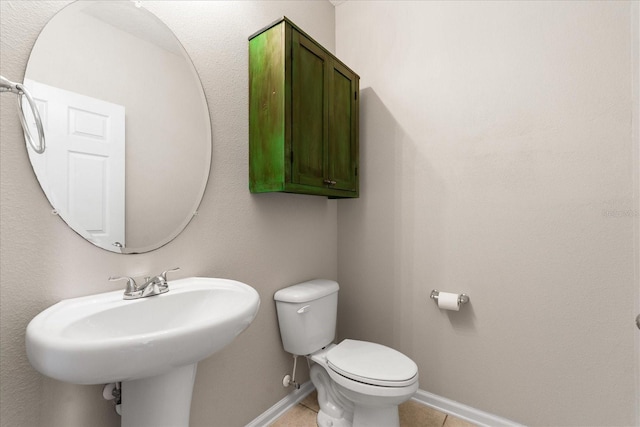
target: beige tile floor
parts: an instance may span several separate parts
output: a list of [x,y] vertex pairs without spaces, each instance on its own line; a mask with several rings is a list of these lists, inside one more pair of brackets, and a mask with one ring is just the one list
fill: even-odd
[[[400,426],[403,427],[474,427],[474,424],[458,419],[446,414],[437,411],[414,401],[409,401],[399,406]],[[296,405],[271,424],[270,427],[316,427],[316,419],[318,410],[317,395],[314,391],[302,401]]]

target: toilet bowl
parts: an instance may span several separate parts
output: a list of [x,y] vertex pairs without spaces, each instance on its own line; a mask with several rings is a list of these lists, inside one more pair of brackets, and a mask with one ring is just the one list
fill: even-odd
[[[418,376],[417,367],[411,359],[392,349],[378,344],[363,341],[345,340],[337,345],[333,344],[309,356],[314,363],[311,372],[311,379],[318,391],[320,410],[317,424],[322,427],[349,426],[399,426],[398,405],[410,399],[418,388]],[[343,414],[335,413],[334,407],[343,407]],[[323,389],[331,389],[323,397],[322,393]],[[336,420],[345,419],[342,424]]]
[[312,361],[311,380],[318,392],[319,412],[317,422],[319,427],[399,427],[398,405],[408,400],[418,389],[418,367],[410,358],[391,348],[375,343],[347,339],[336,345],[332,343],[335,337],[338,283],[328,280],[313,280],[279,290],[274,296],[276,303],[281,336],[285,350],[295,355],[305,355]]

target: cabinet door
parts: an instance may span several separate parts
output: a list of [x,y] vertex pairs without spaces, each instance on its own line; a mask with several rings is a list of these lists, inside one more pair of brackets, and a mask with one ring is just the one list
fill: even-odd
[[328,83],[327,65],[330,60],[326,53],[313,42],[298,32],[294,30],[292,36],[292,139],[291,143],[292,155],[292,182],[298,184],[322,187],[324,178],[323,167],[326,161],[327,154],[325,148],[328,135],[328,100],[326,94]]
[[328,169],[328,178],[332,181],[331,188],[350,191],[357,191],[358,141],[358,119],[357,114],[358,78],[348,69],[338,62],[332,61],[330,69],[329,98],[329,106]]

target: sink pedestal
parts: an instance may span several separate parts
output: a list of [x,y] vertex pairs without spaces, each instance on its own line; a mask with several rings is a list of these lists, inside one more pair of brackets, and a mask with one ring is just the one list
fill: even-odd
[[162,426],[181,427],[188,427],[192,394],[196,371],[197,363],[180,367],[161,375],[129,381],[122,382],[122,393],[121,408],[122,412],[121,427],[158,427]]

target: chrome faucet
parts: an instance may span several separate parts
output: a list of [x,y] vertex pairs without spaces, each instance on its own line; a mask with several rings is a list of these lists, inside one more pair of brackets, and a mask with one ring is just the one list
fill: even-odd
[[113,277],[109,277],[108,281],[127,280],[127,284],[125,289],[123,298],[125,300],[142,298],[161,294],[169,291],[167,276],[167,273],[178,271],[180,267],[168,270],[167,270],[159,275],[152,277],[145,277],[145,283],[139,287],[133,278],[127,276]]

